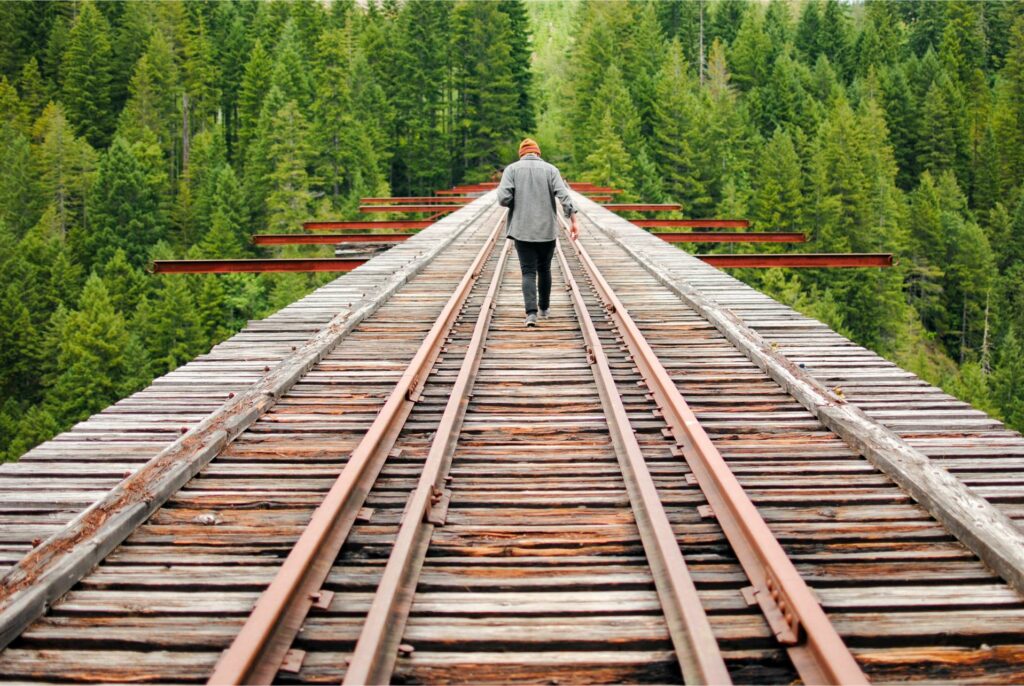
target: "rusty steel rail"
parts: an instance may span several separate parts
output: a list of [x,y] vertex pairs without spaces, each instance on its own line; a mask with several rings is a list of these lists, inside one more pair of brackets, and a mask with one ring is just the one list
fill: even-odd
[[306,616],[315,603],[325,602],[329,597],[322,586],[355,521],[356,517],[415,404],[421,399],[421,393],[431,369],[439,357],[442,347],[497,241],[507,215],[503,211],[489,237],[458,285],[362,440],[352,452],[341,473],[324,498],[272,582],[260,597],[244,625],[227,651],[222,654],[209,680],[210,684],[272,683]]
[[282,258],[278,259],[219,259],[173,260],[154,260],[151,272],[158,274],[183,273],[256,273],[279,272],[349,272],[365,263],[367,259],[341,258]]
[[863,268],[867,267],[884,268],[894,266],[895,262],[893,255],[884,253],[855,254],[827,253],[792,253],[790,254],[721,254],[693,255],[709,265],[726,268],[773,268],[777,267],[818,268]]
[[631,505],[668,629],[684,679],[686,684],[730,684],[731,679],[723,657],[672,528],[628,415],[599,335],[560,243],[557,254],[582,332]]
[[462,205],[420,204],[411,204],[407,205],[380,205],[360,206],[359,211],[365,213],[433,213],[437,215],[461,209]]
[[798,232],[713,232],[698,231],[694,232],[654,232],[650,234],[670,243],[761,243],[765,242],[778,243],[802,243],[807,241],[805,234]]
[[386,684],[390,682],[403,632],[411,609],[412,599],[435,525],[444,523],[442,514],[432,514],[432,508],[450,497],[443,489],[484,351],[484,346],[512,242],[505,241],[484,299],[462,363],[432,442],[415,490],[408,503],[393,547],[345,674],[344,684]]
[[256,234],[252,236],[252,243],[258,245],[338,244],[343,243],[384,243],[401,242],[417,234],[413,233],[363,234],[344,233],[346,234]]
[[751,225],[747,219],[726,219],[706,218],[684,219],[645,219],[633,219],[627,220],[633,225],[644,228],[736,228],[747,229]]
[[644,336],[581,243],[574,240],[575,250],[596,291],[619,331],[641,375],[648,386],[678,446],[679,454],[687,462],[751,584],[745,593],[748,604],[759,606],[780,645],[785,648],[804,683],[867,684],[867,680],[853,656],[753,503],[691,410]]
[[324,220],[326,221],[310,221],[303,224],[304,230],[365,230],[388,229],[400,229],[411,230],[427,228],[435,223],[427,220],[366,220],[344,221]]

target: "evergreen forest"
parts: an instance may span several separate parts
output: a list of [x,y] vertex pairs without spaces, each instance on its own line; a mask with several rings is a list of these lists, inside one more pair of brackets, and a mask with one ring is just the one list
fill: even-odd
[[[258,256],[248,237],[258,231],[295,232],[309,218],[356,218],[360,196],[423,195],[454,184],[485,180],[514,158],[519,139],[530,134],[567,177],[622,187],[624,199],[680,202],[685,217],[749,218],[754,230],[805,231],[812,252],[893,252],[900,264],[883,270],[735,270],[736,276],[1008,423],[1024,429],[1024,2],[1017,0],[764,0],[550,0],[317,0],[117,2],[0,2],[0,325],[0,460],[13,458],[191,359],[256,319],[289,304],[332,277],[300,274],[152,275],[145,271],[151,259]],[[326,248],[278,248],[274,255],[330,254]]]

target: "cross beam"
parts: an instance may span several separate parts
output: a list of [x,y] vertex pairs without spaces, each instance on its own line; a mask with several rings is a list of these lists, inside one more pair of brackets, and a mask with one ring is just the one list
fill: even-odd
[[316,244],[363,243],[387,243],[403,241],[416,233],[366,234],[348,234],[258,234],[252,236],[252,242],[257,245],[283,245]]
[[681,205],[673,203],[613,203],[611,204],[604,204],[603,207],[614,212],[627,211],[649,212],[654,211],[674,211],[682,209]]
[[363,220],[351,221],[328,221],[313,221],[304,223],[303,228],[307,230],[356,230],[379,229],[420,229],[430,227],[434,222],[427,220],[404,220],[382,221],[367,221]]
[[419,205],[359,206],[360,212],[369,213],[444,213],[462,209],[462,205],[440,205],[423,204]]
[[365,263],[367,259],[333,258],[290,258],[286,259],[229,259],[219,260],[213,259],[191,260],[154,260],[151,272],[156,273],[255,273],[278,272],[348,272]]
[[405,203],[427,204],[431,203],[468,204],[478,199],[474,197],[452,196],[443,197],[423,196],[405,196],[403,197],[367,197],[361,199],[361,203],[367,205],[384,205],[396,203]]
[[745,219],[728,219],[697,218],[693,219],[634,219],[628,220],[633,224],[640,227],[651,228],[748,228],[750,223]]
[[801,243],[806,242],[806,235],[797,232],[663,232],[652,232],[653,235],[669,243],[761,243],[765,242],[786,243]]
[[721,254],[693,255],[713,266],[727,268],[762,268],[785,267],[813,268],[817,267],[838,268],[871,267],[892,267],[894,263],[893,254],[853,254],[831,253],[820,254],[808,253],[793,253],[789,254]]

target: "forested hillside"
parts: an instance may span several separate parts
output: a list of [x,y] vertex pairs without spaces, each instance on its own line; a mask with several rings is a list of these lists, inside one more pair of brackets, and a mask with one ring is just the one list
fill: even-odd
[[527,18],[522,2],[389,2],[365,8],[351,1],[290,0],[286,2],[0,2],[0,218],[0,459],[12,458],[206,350],[255,317],[262,317],[298,298],[330,276],[282,275],[152,276],[143,272],[150,259],[161,257],[239,257],[255,253],[247,237],[256,231],[295,232],[312,216],[352,218],[360,195],[424,194],[464,179],[484,179],[513,154],[520,134],[533,128]]
[[1021,2],[831,1],[477,2],[298,0],[286,2],[0,2],[0,262],[0,458],[11,458],[211,347],[246,323],[291,302],[329,277],[296,275],[150,276],[143,269],[153,257],[237,257],[255,253],[247,237],[256,231],[297,231],[305,218],[354,216],[360,195],[423,194],[459,182],[486,179],[513,157],[519,137],[536,132],[545,154],[571,176],[621,186],[634,198],[681,201],[685,216],[749,217],[757,229],[806,231],[813,251],[893,251],[901,258],[896,270],[747,270],[741,277],[1020,428],[1024,426],[1024,8]]
[[685,217],[749,218],[756,230],[806,231],[811,239],[802,249],[814,252],[894,252],[901,263],[893,270],[743,270],[741,278],[1017,427],[1024,428],[1024,59],[1024,2],[920,1],[693,2],[666,0],[654,3],[576,2],[530,5],[538,30],[539,138],[543,148],[557,151],[574,177],[626,187],[636,199],[682,202]]

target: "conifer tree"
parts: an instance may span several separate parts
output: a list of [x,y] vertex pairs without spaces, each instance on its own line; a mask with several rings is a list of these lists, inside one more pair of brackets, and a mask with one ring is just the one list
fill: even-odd
[[92,2],[83,2],[76,20],[68,34],[67,43],[61,64],[62,102],[67,109],[68,116],[79,134],[84,136],[93,146],[106,146],[114,129],[115,117],[113,106],[112,79],[113,54],[111,44],[111,29],[105,18]]
[[124,248],[130,262],[138,267],[143,265],[150,247],[165,235],[167,220],[162,206],[160,188],[139,160],[138,151],[121,138],[115,138],[100,166],[95,188],[90,198],[90,225],[73,236],[73,243],[81,263],[86,266],[101,265],[111,259],[119,246]]
[[683,203],[688,209],[694,205],[705,205],[711,202],[700,171],[702,164],[699,150],[693,147],[692,133],[699,128],[700,123],[695,80],[686,64],[678,41],[673,41],[669,49],[667,58],[655,85],[655,114],[654,137],[652,141],[653,156],[664,182],[668,199]]
[[247,148],[255,134],[261,111],[264,97],[270,87],[273,65],[261,41],[257,38],[254,44],[248,61],[245,66],[238,96],[238,145],[240,158],[245,159]]
[[67,316],[62,328],[57,358],[60,371],[49,393],[47,404],[55,417],[62,423],[76,422],[102,409],[136,387],[140,381],[139,371],[131,367],[127,351],[131,348],[131,338],[121,313],[114,309],[102,280],[94,274],[88,279],[82,292],[78,308]]
[[138,321],[132,328],[139,331],[141,339],[144,343],[150,360],[150,372],[157,375],[170,371],[190,360],[206,348],[207,338],[200,321],[194,297],[185,278],[172,276],[164,278],[163,285],[146,305],[145,309],[139,308],[143,315],[136,314]]
[[530,34],[529,20],[523,0],[498,0],[498,7],[509,19],[509,32],[508,36],[509,56],[514,86],[517,97],[516,108],[520,118],[515,128],[520,131],[531,131],[535,126],[535,121],[533,108]]
[[49,92],[51,88],[44,80],[40,72],[38,62],[34,56],[23,64],[19,77],[17,88],[28,114],[29,118],[33,120],[39,116],[49,100]]
[[585,159],[583,169],[584,180],[603,185],[628,186],[623,190],[628,190],[632,185],[630,180],[633,173],[633,167],[631,156],[618,132],[618,127],[611,108],[605,107],[593,145],[593,150]]
[[308,136],[309,127],[295,101],[288,101],[274,116],[272,128],[273,133],[269,141],[269,162],[274,165],[266,180],[270,191],[267,197],[268,227],[275,232],[298,231],[302,222],[309,218],[311,196],[307,166],[312,155]]
[[993,396],[1008,424],[1018,427],[1024,426],[1024,341],[1016,331],[1011,329],[1002,342],[999,352],[999,361],[992,375]]
[[129,99],[120,115],[118,133],[132,142],[144,140],[143,129],[149,130],[155,137],[165,155],[170,159],[180,132],[179,107],[181,89],[177,63],[172,47],[161,32],[154,31],[144,52],[136,64],[128,87]]
[[745,14],[734,43],[729,48],[729,61],[732,66],[733,80],[741,90],[746,91],[765,82],[768,77],[772,48],[769,36],[764,29],[763,20],[758,8],[753,8]]
[[32,157],[39,183],[39,191],[42,201],[52,209],[53,220],[61,235],[65,236],[75,227],[79,225],[80,217],[84,209],[85,199],[92,184],[97,162],[95,150],[84,140],[75,136],[59,104],[49,103],[34,126]]
[[764,145],[754,172],[753,187],[752,217],[756,227],[763,230],[782,231],[802,231],[804,226],[802,215],[803,208],[802,177],[801,165],[790,135],[783,129],[776,129],[771,139]]

